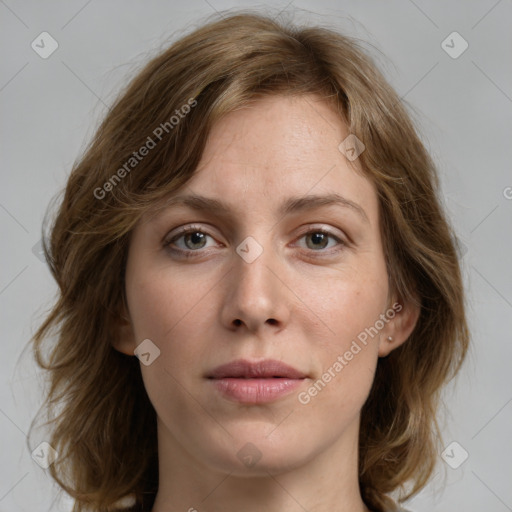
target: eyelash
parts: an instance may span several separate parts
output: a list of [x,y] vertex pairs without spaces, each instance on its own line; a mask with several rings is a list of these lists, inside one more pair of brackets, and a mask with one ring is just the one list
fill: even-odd
[[[213,236],[206,232],[200,227],[190,226],[185,228],[181,228],[178,234],[177,234],[170,239],[164,242],[164,248],[168,249],[172,252],[186,258],[192,258],[197,257],[197,253],[203,252],[201,249],[195,250],[190,249],[186,250],[170,247],[173,243],[187,235],[199,232],[212,238],[215,238]],[[333,252],[339,252],[343,247],[347,245],[344,241],[329,231],[323,228],[315,228],[301,234],[299,240],[308,235],[321,233],[328,236],[336,241],[341,247],[333,251],[333,247],[329,250],[324,250],[322,249],[317,251],[309,249],[304,249],[307,251],[314,254],[314,257],[328,255],[332,255]]]

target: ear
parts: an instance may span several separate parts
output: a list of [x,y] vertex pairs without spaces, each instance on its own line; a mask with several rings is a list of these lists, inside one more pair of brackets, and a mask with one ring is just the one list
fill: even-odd
[[418,301],[412,300],[404,303],[397,301],[393,302],[393,306],[388,311],[393,310],[395,313],[394,317],[390,319],[388,323],[381,333],[379,340],[379,346],[378,353],[379,357],[384,357],[407,341],[413,331],[419,317],[421,307]]
[[120,352],[135,357],[134,352],[136,348],[136,344],[134,332],[128,311],[123,301],[123,304],[119,313],[113,320],[114,324],[113,330],[113,334],[111,343],[114,348]]

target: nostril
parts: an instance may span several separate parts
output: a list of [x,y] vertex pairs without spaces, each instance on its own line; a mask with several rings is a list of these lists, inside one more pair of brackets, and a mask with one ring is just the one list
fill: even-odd
[[240,319],[236,319],[235,321],[234,319],[234,324],[237,326],[241,325],[241,321]]

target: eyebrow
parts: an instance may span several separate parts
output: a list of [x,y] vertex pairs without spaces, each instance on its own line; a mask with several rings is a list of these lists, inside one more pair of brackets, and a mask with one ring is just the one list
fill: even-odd
[[[336,205],[347,208],[358,214],[365,222],[369,223],[368,216],[362,207],[358,204],[336,193],[331,193],[324,195],[308,195],[288,198],[278,209],[278,214],[283,216],[288,214],[301,212],[315,209],[320,207]],[[191,209],[199,211],[209,211],[224,216],[228,216],[231,212],[229,206],[225,203],[219,200],[195,194],[181,195],[170,198],[165,204],[165,208],[176,206],[185,206]]]

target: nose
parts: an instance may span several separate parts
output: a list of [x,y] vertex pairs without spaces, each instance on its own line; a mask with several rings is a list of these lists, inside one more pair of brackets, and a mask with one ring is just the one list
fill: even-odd
[[247,262],[235,252],[232,270],[227,274],[225,284],[225,297],[222,308],[222,324],[231,330],[241,330],[245,329],[253,333],[258,333],[267,329],[281,330],[288,323],[290,314],[289,308],[290,300],[288,289],[284,282],[283,273],[279,265],[279,259],[273,254],[269,244],[266,244],[262,253],[253,261]]

